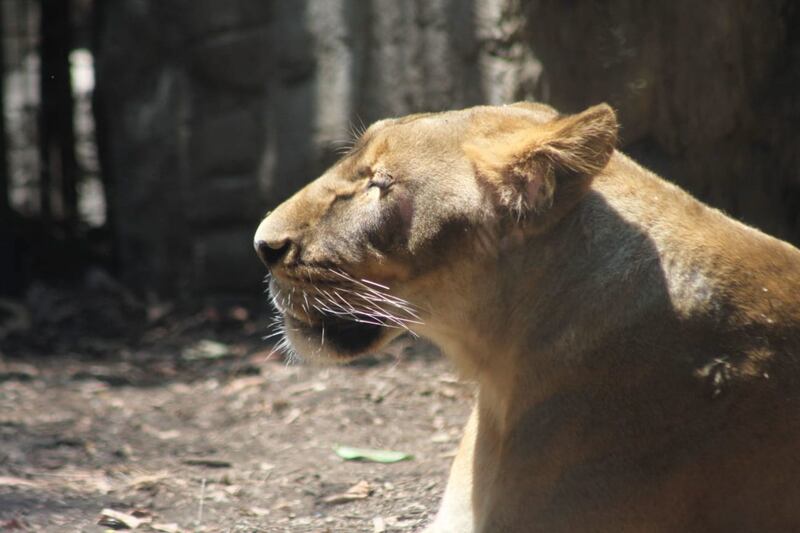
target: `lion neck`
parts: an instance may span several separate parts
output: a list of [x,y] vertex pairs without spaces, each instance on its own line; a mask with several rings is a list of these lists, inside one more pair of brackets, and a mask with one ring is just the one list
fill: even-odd
[[[498,428],[513,427],[515,419],[531,407],[567,390],[579,390],[600,375],[611,381],[636,371],[637,360],[617,357],[617,340],[645,320],[676,321],[659,254],[659,244],[652,241],[649,229],[630,221],[606,201],[601,188],[589,192],[582,202],[546,233],[529,239],[523,245],[506,250],[457,277],[464,286],[445,291],[447,303],[431,304],[434,309],[444,309],[441,322],[422,333],[432,338],[455,363],[464,375],[478,382],[481,401],[494,416]],[[453,282],[443,279],[438,281],[442,287]]]

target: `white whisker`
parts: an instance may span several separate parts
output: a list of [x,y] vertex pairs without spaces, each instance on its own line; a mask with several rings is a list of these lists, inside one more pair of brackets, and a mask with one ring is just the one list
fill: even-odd
[[388,291],[390,289],[389,287],[367,279],[361,278],[360,281],[366,284],[375,286],[377,287]]

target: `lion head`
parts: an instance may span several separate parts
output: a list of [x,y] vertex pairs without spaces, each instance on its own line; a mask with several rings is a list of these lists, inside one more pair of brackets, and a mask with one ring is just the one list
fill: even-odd
[[266,216],[255,233],[255,249],[271,273],[269,288],[274,303],[282,316],[286,343],[301,355],[343,361],[380,348],[400,333],[409,331],[443,341],[465,327],[471,314],[480,314],[490,299],[498,262],[532,237],[545,232],[576,204],[594,176],[604,168],[614,149],[617,127],[614,112],[606,105],[595,106],[577,115],[560,116],[551,108],[542,104],[523,103],[497,107],[482,106],[463,110],[383,120],[372,124],[336,164]]

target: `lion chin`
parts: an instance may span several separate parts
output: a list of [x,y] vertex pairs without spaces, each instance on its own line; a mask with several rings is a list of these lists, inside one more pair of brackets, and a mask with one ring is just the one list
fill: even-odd
[[302,357],[317,361],[346,363],[360,356],[377,351],[387,343],[391,333],[383,326],[338,319],[328,318],[316,324],[310,324],[289,315],[284,315],[285,334],[291,348]]
[[[290,354],[307,360],[324,363],[345,363],[360,356],[377,351],[401,333],[403,322],[386,311],[379,311],[373,306],[380,294],[376,289],[359,282],[363,286],[360,291],[356,291],[350,278],[342,273],[338,273],[337,281],[347,281],[347,295],[356,299],[355,295],[366,293],[373,305],[368,309],[361,309],[351,304],[343,306],[340,300],[333,300],[330,295],[346,289],[332,287],[329,279],[323,290],[314,283],[300,283],[296,280],[271,278],[269,285],[271,299],[280,316],[279,333],[283,333],[282,346]],[[390,318],[395,322],[388,322]]]
[[285,343],[304,358],[341,363],[378,349],[405,330],[432,340],[461,372],[478,385],[476,403],[454,461],[440,509],[427,533],[800,531],[800,250],[731,219],[645,169],[615,149],[618,126],[614,110],[601,104],[574,115],[562,115],[544,104],[520,103],[381,120],[368,128],[343,158],[263,219],[254,236],[255,249],[271,273],[270,293],[282,317]]

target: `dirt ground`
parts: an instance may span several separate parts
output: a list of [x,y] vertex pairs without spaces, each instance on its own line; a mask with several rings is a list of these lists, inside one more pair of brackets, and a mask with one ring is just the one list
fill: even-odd
[[[189,311],[164,303],[126,301],[118,288],[102,286],[89,294],[40,288],[21,303],[0,300],[0,531],[103,531],[135,527],[135,531],[308,532],[374,532],[415,531],[430,520],[443,490],[447,471],[470,406],[472,388],[457,381],[449,364],[428,346],[407,340],[392,347],[393,355],[377,355],[350,366],[327,368],[288,364],[260,339],[266,332],[267,317],[262,307],[232,302],[204,304]],[[394,450],[413,455],[411,459],[391,464],[343,460],[333,450],[338,445]]]

